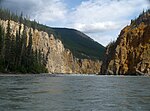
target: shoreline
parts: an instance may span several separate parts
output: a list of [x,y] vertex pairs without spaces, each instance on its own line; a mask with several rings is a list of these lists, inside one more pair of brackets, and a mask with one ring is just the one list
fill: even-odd
[[62,73],[57,73],[53,74],[49,73],[42,73],[38,74],[28,73],[24,74],[18,73],[0,73],[0,77],[6,76],[10,77],[8,76],[45,76],[56,77],[71,76],[94,76],[101,77],[99,76],[103,77],[101,76],[106,77],[138,77],[136,76],[143,77],[150,77],[150,74],[144,75],[137,75],[133,74],[135,75],[129,74],[131,75],[127,74],[129,75],[113,75],[99,74],[72,74],[64,73],[66,74]]

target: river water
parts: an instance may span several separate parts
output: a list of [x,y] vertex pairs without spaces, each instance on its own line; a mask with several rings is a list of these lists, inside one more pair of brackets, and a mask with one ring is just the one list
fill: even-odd
[[20,76],[12,75],[0,75],[0,111],[150,111],[150,77],[138,77],[140,76],[135,77],[125,76],[127,77],[121,76],[84,76],[82,75],[78,76],[74,75],[70,76],[62,76],[52,77],[48,75],[26,75]]

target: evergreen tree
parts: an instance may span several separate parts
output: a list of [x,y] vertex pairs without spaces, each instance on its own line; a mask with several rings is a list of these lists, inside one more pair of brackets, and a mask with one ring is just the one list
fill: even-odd
[[20,55],[19,57],[20,53],[20,38],[19,33],[20,32],[16,31],[16,38],[15,43],[16,41],[15,45],[16,43],[15,48],[15,67],[16,67],[20,66],[18,65],[19,63],[19,59]]
[[9,69],[10,71],[15,70],[15,57],[16,53],[15,50],[16,46],[15,37],[13,34],[10,41],[10,53],[9,54],[10,58],[9,65]]
[[3,46],[4,44],[3,43],[4,39],[3,41],[4,37],[4,32],[2,26],[0,24],[0,71],[3,71],[4,69],[3,65],[4,67],[3,61],[4,63],[3,59],[4,61],[3,56]]
[[5,40],[5,46],[4,51],[5,49],[5,55],[4,53],[5,57],[5,60],[4,58],[5,64],[5,71],[8,71],[10,60],[11,59],[10,54],[10,47],[11,49],[10,45],[11,41],[10,42],[11,35],[10,22],[10,20],[8,20],[7,30]]
[[23,64],[27,61],[25,60],[26,56],[26,49],[27,41],[27,37],[26,26],[24,24],[24,28],[21,40],[21,48],[22,46],[21,51],[20,58],[22,59],[20,59],[22,63],[23,61],[22,65]]
[[3,30],[1,24],[0,26],[0,54],[2,52],[3,44]]
[[[36,21],[33,22],[23,18],[23,13],[19,18],[17,15],[11,14],[9,10],[6,10],[0,9],[0,19],[9,21],[8,22],[7,24],[6,33],[4,29],[0,24],[0,72],[4,72],[6,73],[10,72],[29,73],[42,73],[47,72],[47,68],[46,70],[44,63],[45,63],[44,57],[45,58],[42,54],[41,51],[37,50],[37,48],[34,52],[32,48],[33,42],[31,27],[29,33],[30,34],[28,34],[27,27],[28,26],[32,24],[32,27],[37,28],[38,28],[38,23],[37,25]],[[16,31],[16,35],[11,34],[11,27],[10,20],[13,20],[19,23],[19,29],[20,30]],[[28,43],[27,42],[27,35],[30,35],[29,36]],[[22,30],[22,24],[24,24],[23,31]]]

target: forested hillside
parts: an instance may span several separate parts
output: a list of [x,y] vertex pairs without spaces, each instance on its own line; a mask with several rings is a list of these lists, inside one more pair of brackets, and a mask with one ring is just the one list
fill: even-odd
[[98,59],[102,59],[104,53],[105,47],[100,44],[96,42],[89,37],[83,33],[74,29],[60,28],[52,28],[55,30],[59,33],[60,36],[61,34],[61,38],[66,48],[70,49],[75,56],[79,58],[85,58]]
[[83,33],[79,31],[73,29],[59,28],[54,28],[50,27],[40,24],[34,20],[35,21],[30,21],[30,20],[22,16],[24,15],[22,13],[19,17],[17,14],[12,13],[8,10],[0,9],[0,19],[5,20],[11,19],[12,20],[16,22],[19,22],[19,19],[22,18],[22,24],[25,24],[27,26],[37,30],[47,32],[49,35],[52,34],[55,36],[53,37],[60,39],[63,43],[65,47],[71,50],[75,57],[83,59],[97,59],[101,60],[105,49],[102,45],[96,42],[89,37]]
[[[5,72],[10,73],[8,72],[19,73],[36,73],[47,72],[47,70],[44,65],[43,62],[45,58],[44,57],[41,53],[40,50],[33,51],[32,46],[32,35],[30,30],[29,36],[29,40],[27,42],[27,38],[26,25],[24,25],[23,29],[22,28],[21,26],[22,22],[23,24],[27,24],[28,23],[21,15],[20,17],[16,16],[15,16],[8,11],[0,9],[0,18],[8,21],[6,30],[5,31],[1,23],[0,26],[0,72]],[[15,36],[11,34],[10,21],[11,19],[17,20],[20,25],[19,27],[19,31],[17,32]],[[22,29],[23,31],[21,35],[21,31]],[[33,23],[33,27],[35,27],[34,25]]]

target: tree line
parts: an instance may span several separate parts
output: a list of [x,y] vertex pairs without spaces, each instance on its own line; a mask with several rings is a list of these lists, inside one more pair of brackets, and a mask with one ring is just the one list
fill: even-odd
[[31,17],[25,16],[27,17],[23,16],[23,13],[20,14],[16,13],[18,12],[14,13],[7,9],[0,8],[0,19],[5,20],[7,20],[11,18],[11,20],[16,21],[14,22],[19,22],[20,20],[20,16],[22,19],[22,24],[26,24],[27,27],[30,27],[34,29],[38,29],[36,30],[47,32],[49,35],[52,34],[54,35],[54,37],[61,39],[61,38],[57,32],[53,29],[45,25],[41,24],[35,20],[31,21],[30,18]]
[[[2,16],[8,21],[6,31],[5,30],[1,24],[0,25],[0,72],[5,73],[44,73],[48,72],[44,64],[46,59],[45,58],[44,54],[42,54],[40,50],[37,50],[33,51],[32,46],[33,45],[31,29],[30,28],[29,35],[29,39],[27,42],[27,26],[28,22],[27,22],[23,19],[22,14],[19,18],[18,16],[12,17],[12,15],[8,12],[5,16]],[[20,30],[16,31],[16,35],[11,34],[10,20],[11,20],[16,17],[18,17],[19,29]],[[24,24],[23,31],[22,33],[21,31],[22,29],[21,24]],[[1,20],[2,18],[1,13],[0,14]],[[0,8],[0,13],[2,11]],[[7,15],[6,19],[5,17]]]

